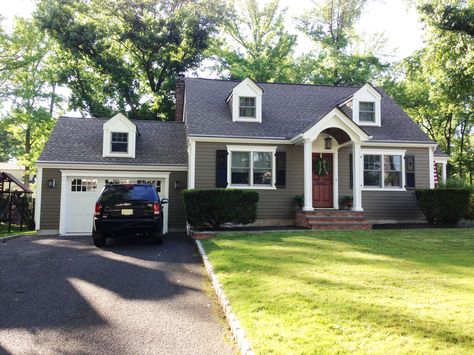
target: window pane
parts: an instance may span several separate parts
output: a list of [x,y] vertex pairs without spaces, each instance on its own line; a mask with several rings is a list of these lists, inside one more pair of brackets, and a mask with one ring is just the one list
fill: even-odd
[[359,121],[364,122],[375,122],[375,116],[373,112],[360,112],[359,117]]
[[111,151],[114,152],[128,152],[128,133],[118,132],[112,132],[111,139]]
[[401,172],[385,172],[384,183],[385,187],[401,187]]
[[364,186],[381,187],[381,172],[379,171],[364,171]]
[[364,170],[381,170],[381,159],[380,155],[364,155]]
[[384,167],[385,171],[401,171],[401,160],[402,162],[401,156],[395,155],[385,155],[384,158]]
[[239,100],[239,115],[242,117],[256,117],[256,101],[255,97],[240,97]]
[[243,117],[255,117],[255,108],[241,107],[240,108],[240,116]]
[[272,179],[271,168],[270,170],[254,169],[253,180],[254,178],[254,185],[271,185]]
[[360,111],[370,112],[374,112],[374,102],[360,102],[359,105]]
[[249,159],[250,153],[248,152],[232,152],[232,167],[238,167],[236,168],[243,167],[248,168],[250,167],[249,163]]
[[253,155],[254,168],[266,168],[271,169],[272,159],[272,153],[268,152],[254,152]]
[[234,168],[232,168],[231,179],[231,184],[249,185],[249,181],[250,169]]
[[240,97],[240,106],[255,107],[255,98],[253,97]]

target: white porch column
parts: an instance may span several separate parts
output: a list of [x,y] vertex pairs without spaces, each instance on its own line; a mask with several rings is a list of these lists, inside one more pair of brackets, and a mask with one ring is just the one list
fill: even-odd
[[447,163],[448,162],[444,161],[442,163],[442,179],[443,183],[446,183],[447,177]]
[[304,142],[304,206],[303,211],[313,211],[313,197],[312,191],[313,187],[312,174],[312,148],[313,140],[305,139]]
[[361,190],[362,186],[362,171],[361,166],[362,168],[361,145],[358,143],[353,143],[353,202],[353,210],[358,211],[363,211],[362,204],[362,194]]

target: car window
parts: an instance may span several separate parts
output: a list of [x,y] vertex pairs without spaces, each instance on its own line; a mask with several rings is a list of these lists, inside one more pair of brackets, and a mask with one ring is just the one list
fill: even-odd
[[140,200],[154,201],[156,198],[156,193],[152,185],[108,185],[104,190],[100,199],[103,202],[135,201]]

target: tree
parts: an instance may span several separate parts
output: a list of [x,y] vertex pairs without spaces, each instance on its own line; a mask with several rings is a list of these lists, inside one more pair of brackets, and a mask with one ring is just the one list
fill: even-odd
[[[434,140],[438,142],[441,148],[451,155],[454,169],[453,175],[463,178],[469,175],[472,182],[474,156],[472,146],[472,137],[474,126],[474,38],[464,31],[445,30],[432,21],[436,14],[427,13],[425,7],[422,13],[424,22],[428,24],[426,46],[410,57],[402,61],[397,66],[398,71],[393,81],[385,84],[386,89],[429,135]],[[434,8],[441,6],[442,2],[433,3]]]
[[218,63],[215,68],[223,78],[232,79],[243,79],[250,76],[253,80],[266,82],[279,81],[288,81],[293,65],[292,55],[296,44],[296,35],[289,34],[285,29],[284,21],[286,9],[279,10],[279,0],[273,0],[260,7],[257,0],[244,0],[246,1],[235,2],[229,17],[223,24],[221,38],[214,44],[212,51]]
[[6,102],[2,111],[1,132],[7,139],[2,142],[5,158],[16,157],[25,168],[24,183],[29,185],[29,176],[34,170],[35,164],[54,124],[53,113],[59,98],[55,93],[56,80],[52,63],[55,62],[52,49],[53,45],[34,25],[30,20],[16,19],[13,31],[10,35],[2,30],[0,42],[2,47],[2,55],[0,59],[0,75],[2,82],[0,89],[0,94]]
[[325,0],[320,3],[315,2],[312,10],[299,19],[298,28],[311,39],[317,46],[315,51],[304,56],[299,60],[303,73],[307,73],[303,80],[319,84],[344,85],[353,85],[362,84],[375,79],[388,67],[377,58],[372,50],[365,52],[360,52],[353,49],[354,45],[358,40],[354,27],[362,12],[367,0]]
[[174,107],[174,89],[177,75],[198,67],[223,15],[224,8],[220,1],[201,0],[41,0],[35,17],[42,28],[55,38],[66,53],[61,62],[62,73],[61,79],[73,92],[71,103],[72,108],[82,110],[94,116],[107,116],[116,111],[125,111],[131,118],[152,119],[170,119]]
[[430,24],[437,27],[441,30],[463,32],[471,36],[474,36],[474,1],[470,0],[466,2],[466,1],[450,4],[436,3],[427,3],[419,5],[419,9],[425,16],[425,21],[429,21]]

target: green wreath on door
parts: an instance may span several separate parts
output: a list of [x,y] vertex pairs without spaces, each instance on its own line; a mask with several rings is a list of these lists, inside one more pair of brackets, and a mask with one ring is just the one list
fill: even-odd
[[313,170],[314,174],[320,176],[324,176],[328,175],[329,171],[329,162],[321,157],[320,157],[316,159],[313,164]]

